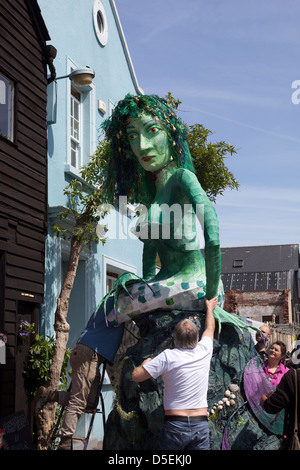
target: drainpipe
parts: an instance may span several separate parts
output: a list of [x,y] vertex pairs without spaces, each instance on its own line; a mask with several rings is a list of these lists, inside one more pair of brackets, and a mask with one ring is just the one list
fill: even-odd
[[45,48],[45,57],[47,61],[47,63],[49,67],[50,72],[50,76],[47,81],[48,85],[55,80],[56,76],[56,70],[54,65],[53,62],[57,54],[57,50],[54,46],[50,45],[47,45]]

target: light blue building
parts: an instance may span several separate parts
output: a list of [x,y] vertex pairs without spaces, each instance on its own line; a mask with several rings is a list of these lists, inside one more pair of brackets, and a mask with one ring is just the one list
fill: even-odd
[[[48,197],[49,225],[46,250],[45,301],[43,308],[41,322],[41,334],[53,335],[54,314],[56,309],[56,303],[67,267],[69,255],[69,243],[57,238],[53,233],[52,228],[57,219],[57,214],[68,203],[63,191],[71,179],[78,178],[81,165],[86,163],[97,147],[101,124],[110,114],[115,104],[129,92],[134,94],[141,93],[135,74],[116,8],[114,0],[39,0],[39,5],[51,38],[51,44],[58,50],[54,63],[57,80],[49,86],[48,101]],[[81,256],[75,283],[70,300],[68,319],[70,326],[70,333],[68,347],[72,348],[94,309],[107,291],[108,287],[117,276],[126,270],[142,276],[142,243],[128,234],[127,220],[118,220],[116,213],[112,212],[107,221],[109,230],[106,244],[95,246],[92,251],[85,250]],[[96,73],[90,85],[78,86],[68,78],[59,78],[69,75],[72,71],[88,67]],[[97,415],[92,435],[100,441],[103,436],[101,415]],[[111,407],[112,393],[106,384],[105,401],[107,415]],[[78,426],[77,435],[85,435],[89,419],[85,417]]]

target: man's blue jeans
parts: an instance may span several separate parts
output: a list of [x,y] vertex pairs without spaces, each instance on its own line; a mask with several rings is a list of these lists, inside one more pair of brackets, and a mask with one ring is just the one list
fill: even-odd
[[160,440],[160,450],[209,450],[210,446],[209,437],[209,430],[208,421],[189,421],[191,422],[173,421],[169,420],[164,422],[161,433]]

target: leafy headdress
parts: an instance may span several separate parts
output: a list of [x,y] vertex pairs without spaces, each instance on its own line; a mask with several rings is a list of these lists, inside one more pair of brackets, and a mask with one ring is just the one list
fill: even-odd
[[106,202],[117,206],[119,196],[127,196],[128,202],[135,203],[150,204],[155,194],[154,189],[153,175],[143,169],[132,152],[126,130],[131,118],[136,118],[143,113],[151,115],[162,123],[166,131],[173,158],[179,167],[186,168],[194,172],[194,168],[191,156],[186,142],[188,130],[186,126],[169,105],[166,100],[155,95],[140,95],[134,96],[128,93],[124,99],[120,100],[114,109],[111,117],[104,122],[102,126],[110,143],[110,154],[108,162],[103,171],[103,191]]

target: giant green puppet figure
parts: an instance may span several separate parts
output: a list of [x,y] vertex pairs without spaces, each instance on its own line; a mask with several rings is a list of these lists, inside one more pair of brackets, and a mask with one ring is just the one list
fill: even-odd
[[[113,324],[125,322],[139,314],[159,309],[170,310],[203,311],[205,306],[204,297],[210,299],[218,295],[218,306],[213,313],[220,324],[227,321],[245,329],[246,324],[238,317],[222,310],[224,295],[220,279],[221,261],[218,220],[213,206],[196,177],[192,160],[186,141],[187,135],[186,127],[164,100],[154,95],[143,95],[137,96],[127,95],[115,108],[111,118],[104,123],[107,136],[111,141],[111,154],[109,162],[104,173],[104,190],[107,202],[117,205],[119,196],[127,196],[129,202],[142,204],[143,209],[137,221],[135,234],[144,242],[143,261],[143,281],[133,280],[133,276],[123,276],[107,297],[115,292],[115,311],[107,312],[108,323]],[[205,261],[202,255],[196,229],[195,214],[202,226],[205,243]],[[156,267],[157,253],[162,267],[156,275]],[[119,288],[126,286],[127,278],[129,281],[126,290]]]
[[[205,297],[210,300],[218,295],[218,305],[214,310],[220,337],[212,362],[211,377],[214,387],[214,399],[222,397],[222,391],[232,379],[236,384],[241,381],[243,368],[253,353],[247,324],[239,317],[223,310],[224,293],[220,279],[221,259],[218,222],[214,208],[196,177],[192,159],[186,142],[187,128],[164,99],[151,95],[127,96],[116,105],[111,117],[102,124],[110,143],[110,158],[102,176],[105,202],[118,206],[120,196],[127,197],[128,202],[141,205],[134,232],[144,244],[143,255],[143,277],[139,278],[129,273],[122,275],[101,303],[108,329],[122,327],[133,319],[140,331],[140,341],[126,352],[126,360],[121,363],[119,378],[116,388],[117,398],[106,427],[104,449],[154,449],[157,444],[162,417],[162,385],[159,381],[138,385],[131,381],[131,370],[149,356],[153,357],[166,347],[172,347],[172,336],[176,322],[185,317],[193,316],[200,329],[205,317]],[[196,216],[202,228],[205,244],[203,258],[196,228]],[[156,272],[157,254],[161,263],[160,271]],[[240,355],[243,344],[247,345]]]

